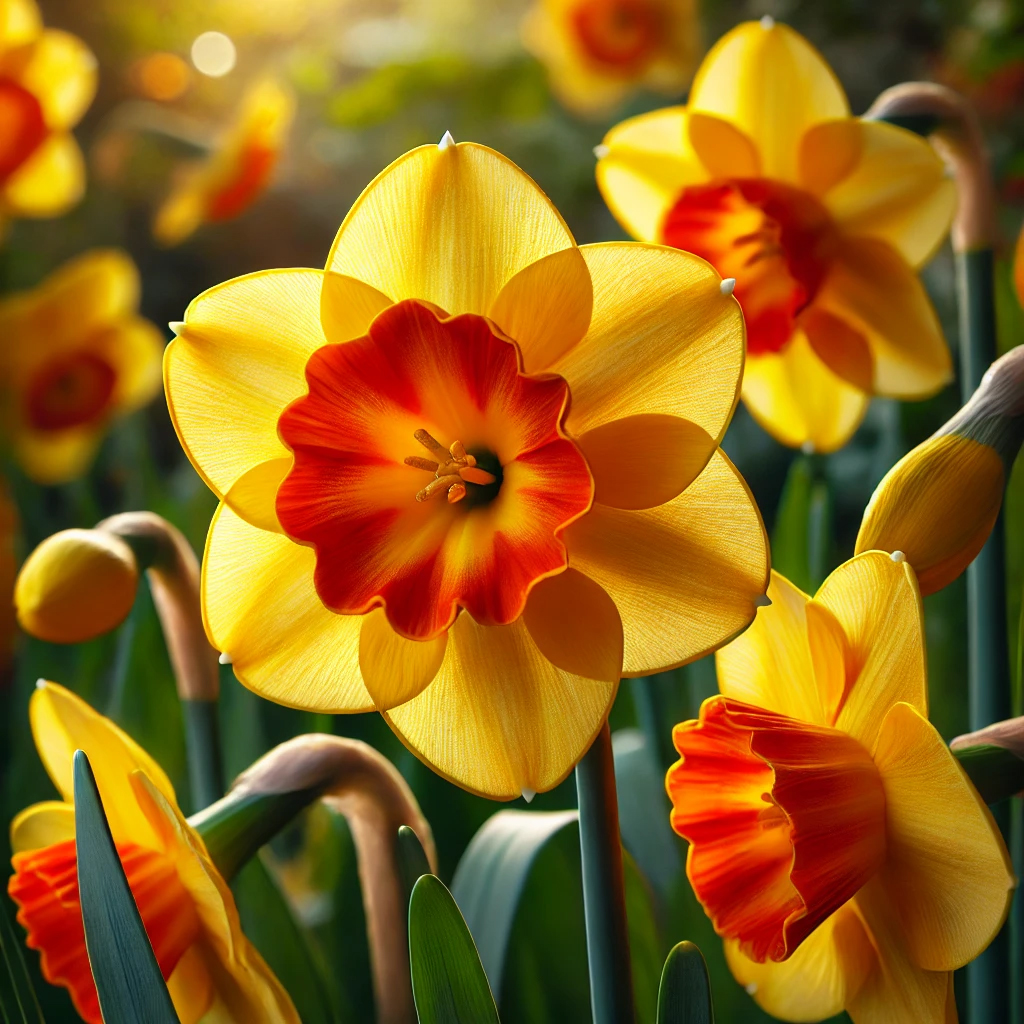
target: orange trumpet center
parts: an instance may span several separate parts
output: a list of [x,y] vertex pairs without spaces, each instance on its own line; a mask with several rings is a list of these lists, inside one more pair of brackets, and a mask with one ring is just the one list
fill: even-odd
[[[483,624],[509,624],[520,615],[533,582],[563,570],[568,562],[560,532],[589,508],[594,488],[585,459],[561,430],[570,397],[567,382],[554,374],[531,376],[521,372],[518,349],[484,317],[470,314],[451,317],[424,303],[408,299],[381,312],[365,337],[319,349],[306,364],[309,393],[292,404],[279,419],[279,434],[294,453],[294,467],[277,492],[277,514],[286,534],[316,550],[315,587],[325,606],[342,614],[361,614],[382,605],[394,630],[410,639],[429,639],[445,631],[462,608]],[[412,437],[431,457],[408,455]],[[448,501],[430,500],[443,493]]]
[[686,188],[663,221],[662,236],[664,243],[694,253],[709,261],[723,277],[735,278],[735,295],[742,306],[747,326],[748,350],[753,356],[782,350],[797,329],[800,313],[812,302],[824,278],[836,231],[828,213],[816,198],[800,189],[765,179],[734,179]]
[[41,107],[36,97],[22,86],[10,79],[0,78],[0,182],[4,181],[33,153],[46,137],[46,127]]
[[612,71],[628,74],[636,71],[646,63],[657,48],[663,26],[660,8],[649,0],[585,0],[571,11],[571,23],[584,50],[592,62]]
[[107,361],[92,352],[80,351],[59,356],[47,363],[35,374],[26,392],[25,403],[26,419],[31,426],[40,431],[55,431],[83,425],[100,419],[108,407],[116,385],[116,373]]
[[[76,849],[74,839],[13,856],[14,873],[8,884],[9,895],[19,907],[17,919],[28,932],[27,945],[40,952],[42,973],[48,982],[68,988],[77,1011],[89,1024],[103,1024],[85,944],[78,885]],[[185,952],[199,936],[201,927],[195,905],[181,882],[172,863],[160,853],[129,843],[118,843],[117,850],[164,979],[168,979]]]
[[837,730],[808,724],[725,697],[714,697],[702,706],[700,720],[682,723],[673,734],[682,759],[669,771],[668,786],[673,805],[672,825],[691,844],[686,868],[695,892],[721,937],[737,940],[744,955],[758,962],[786,960],[810,933],[858,891],[883,864],[886,854],[885,801],[881,778],[867,750],[857,740]]

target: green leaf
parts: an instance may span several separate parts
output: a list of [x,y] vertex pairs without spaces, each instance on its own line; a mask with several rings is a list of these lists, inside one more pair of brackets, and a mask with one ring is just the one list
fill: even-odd
[[1024,792],[1024,761],[1008,749],[993,745],[984,744],[952,750],[952,752],[986,803],[993,804]]
[[46,1024],[29,974],[24,959],[18,937],[10,921],[8,900],[4,897],[0,909],[0,985],[0,1013],[5,1021],[9,1021],[13,1024]]
[[232,884],[244,932],[264,958],[290,995],[304,1024],[330,1024],[341,1016],[333,1008],[331,993],[323,972],[319,969],[308,936],[296,920],[283,894],[258,854],[240,869]]
[[105,1024],[178,1024],[178,1018],[134,900],[112,837],[89,761],[83,750],[74,753],[74,797],[78,879],[86,946]]
[[420,878],[413,888],[409,909],[409,945],[413,994],[420,1024],[498,1024],[498,1013],[473,938],[450,892],[436,876],[428,874]]
[[408,899],[418,879],[424,875],[431,873],[429,861],[416,832],[409,826],[403,825],[398,828],[396,839],[396,858],[403,887]]
[[713,1024],[714,1018],[709,976],[705,961],[698,947],[688,940],[677,944],[670,952],[663,968],[658,999],[658,1024]]
[[814,456],[799,455],[791,463],[780,500],[771,540],[772,566],[804,591],[813,594],[827,575],[830,537],[831,501],[828,483],[820,471],[820,459]]

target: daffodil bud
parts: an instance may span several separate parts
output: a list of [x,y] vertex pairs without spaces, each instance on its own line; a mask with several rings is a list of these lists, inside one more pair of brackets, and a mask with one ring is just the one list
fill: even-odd
[[959,576],[981,550],[997,520],[1008,475],[1024,438],[1024,346],[1008,353],[992,364],[971,400],[934,435],[902,458],[882,480],[867,505],[856,543],[857,553],[873,549],[902,552],[916,571],[923,595],[940,590]]
[[15,604],[19,622],[25,631],[41,639],[61,643],[75,643],[94,638],[114,628],[126,618],[134,602],[139,574],[133,551],[123,540],[107,532],[96,530],[68,529],[49,537],[32,552],[21,569],[15,588]]
[[955,737],[949,745],[983,798],[990,804],[1009,796],[1020,795],[1024,789],[1024,716],[998,722],[971,733]]

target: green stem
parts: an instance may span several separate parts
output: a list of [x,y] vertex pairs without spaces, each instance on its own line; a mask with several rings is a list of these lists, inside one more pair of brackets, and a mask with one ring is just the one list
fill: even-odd
[[222,762],[217,700],[191,699],[181,699],[189,779],[193,807],[198,810],[210,806],[222,796],[225,788]]
[[579,811],[583,883],[593,1024],[633,1024],[634,1014],[632,979],[625,901],[622,855],[610,729],[606,722],[589,750],[576,767],[576,777]]
[[[1005,547],[1001,515],[987,543],[967,572],[969,695],[970,727],[972,731],[1009,717],[1012,713],[1006,614]],[[956,253],[960,337],[962,398],[965,403],[980,384],[982,376],[996,357],[996,330],[994,300],[994,259],[991,247]],[[985,1024],[1009,1018],[1009,928],[1004,928],[985,952],[968,966],[967,1015],[968,1024]],[[1005,836],[1009,833],[1009,805],[1005,805],[995,810],[995,817]]]

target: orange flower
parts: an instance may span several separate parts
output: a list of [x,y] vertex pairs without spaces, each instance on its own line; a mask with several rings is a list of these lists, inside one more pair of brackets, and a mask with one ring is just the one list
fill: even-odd
[[673,735],[682,759],[667,773],[673,826],[690,844],[686,869],[696,894],[723,939],[731,970],[765,1010],[787,1021],[818,1021],[846,1009],[858,1024],[947,1024],[955,1019],[951,972],[980,954],[1003,924],[1015,883],[1007,850],[987,808],[926,716],[927,699],[922,606],[914,572],[901,555],[872,551],[857,556],[832,573],[812,600],[776,573],[768,590],[772,605],[760,610],[751,629],[717,653],[720,695],[705,701],[698,720],[677,725]]
[[214,223],[232,219],[240,215],[259,199],[270,184],[274,170],[285,145],[294,113],[293,97],[275,81],[263,80],[246,92],[237,118],[206,162],[183,168],[170,194],[158,210],[153,225],[154,237],[163,245],[172,246],[182,242],[204,223]]
[[78,146],[70,132],[92,101],[96,86],[96,59],[79,39],[59,30],[43,29],[38,9],[32,0],[0,0],[0,223],[7,217],[52,217],[62,214],[81,198],[84,188],[84,163]]
[[755,418],[784,444],[829,452],[845,444],[860,422],[872,393],[906,399],[927,397],[951,379],[951,361],[937,318],[915,271],[930,258],[947,233],[954,210],[956,189],[927,141],[889,124],[852,118],[843,90],[822,57],[797,32],[766,19],[737,27],[713,47],[696,74],[688,103],[624,121],[605,137],[597,170],[598,184],[612,212],[637,239],[674,245],[708,259],[725,278],[732,278],[747,322],[748,348],[742,395]]
[[67,263],[36,288],[0,301],[0,397],[3,427],[25,472],[40,483],[57,483],[75,478],[86,470],[111,420],[147,404],[159,390],[163,339],[154,325],[138,316],[139,274],[128,255],[114,250],[93,250]]
[[568,108],[586,115],[600,115],[617,105],[640,86],[668,93],[680,92],[691,75],[696,50],[697,28],[694,0],[537,0],[524,21],[523,33],[525,45],[546,64],[553,90]]
[[30,702],[30,720],[37,750],[64,801],[38,802],[18,814],[10,826],[14,873],[8,884],[9,895],[19,907],[18,920],[28,932],[28,947],[40,950],[40,965],[46,981],[67,988],[78,1013],[91,1024],[103,1024],[86,949],[78,893],[72,774],[73,751],[83,749],[90,759],[111,831],[131,889],[176,1010],[183,1024],[192,1024],[205,1016],[229,1024],[300,1024],[289,996],[242,932],[232,893],[212,862],[201,837],[180,815],[172,786],[159,765],[115,725],[65,688],[41,680]]

